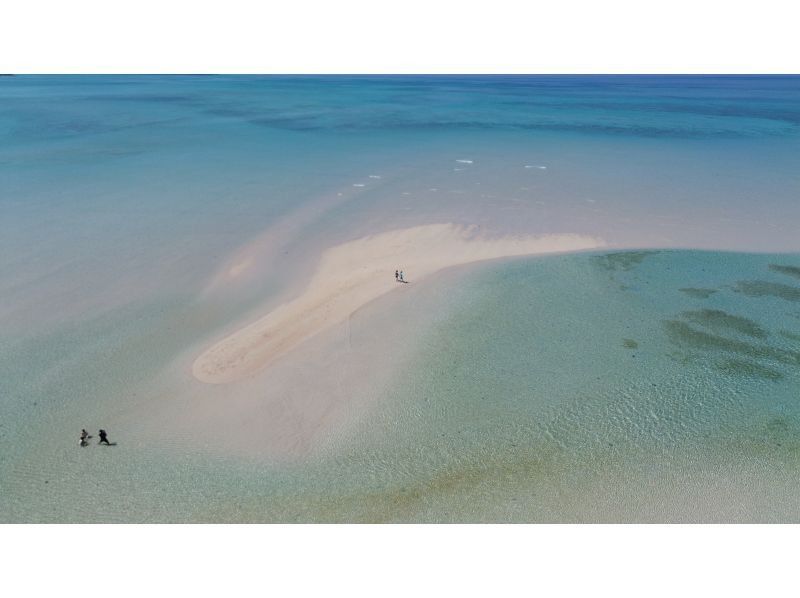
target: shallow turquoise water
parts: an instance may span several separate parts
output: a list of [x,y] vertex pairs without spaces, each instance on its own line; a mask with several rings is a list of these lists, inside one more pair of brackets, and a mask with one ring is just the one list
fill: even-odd
[[[739,291],[741,281],[761,281],[761,288],[800,288],[793,276],[770,268],[771,264],[800,268],[799,256],[666,251],[550,257],[488,264],[451,275],[417,292],[423,296],[447,293],[450,305],[422,336],[419,349],[395,379],[393,389],[327,450],[301,463],[270,465],[251,459],[231,459],[150,446],[125,437],[124,459],[105,449],[78,450],[42,439],[51,452],[31,462],[22,454],[5,466],[5,479],[14,492],[4,494],[6,520],[195,521],[797,521],[800,516],[800,436],[800,340],[800,301],[779,295],[752,296]],[[400,319],[414,315],[414,309],[400,306],[394,313]]]
[[[797,226],[800,216],[800,85],[797,78],[566,77],[488,78],[21,77],[0,79],[0,488],[1,521],[797,521],[800,290]],[[408,302],[387,298],[397,322],[417,323],[389,388],[374,392],[373,406],[301,460],[279,464],[264,455],[235,456],[179,438],[159,438],[143,428],[142,413],[157,422],[175,394],[196,392],[172,367],[285,291],[325,247],[363,234],[429,222],[477,224],[490,233],[578,232],[602,237],[615,247],[732,249],[741,253],[672,251],[566,256],[496,262],[448,272],[414,290]],[[238,287],[207,292],[208,282],[238,249],[265,231],[276,230],[280,241],[261,257],[259,276]],[[77,430],[103,424],[120,443],[114,450],[76,449]],[[380,305],[363,317],[363,331],[381,318]]]
[[[768,269],[771,263],[797,266],[799,257],[683,252],[640,253],[641,261],[587,256],[555,257],[484,267],[478,276],[463,280],[451,315],[427,333],[423,348],[378,416],[366,422],[346,459],[336,462],[353,476],[344,485],[351,489],[332,504],[318,496],[306,516],[336,519],[451,521],[797,521],[800,511],[797,489],[800,369],[800,304],[777,297],[749,297],[734,290],[742,277],[800,288],[791,278]],[[714,337],[711,343],[672,334],[674,322],[688,325],[694,334]],[[694,298],[681,288],[716,290],[706,299]]]

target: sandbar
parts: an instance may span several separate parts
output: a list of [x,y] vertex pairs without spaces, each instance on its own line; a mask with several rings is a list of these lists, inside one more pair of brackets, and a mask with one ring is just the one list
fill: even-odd
[[361,307],[387,293],[401,290],[406,286],[395,280],[394,270],[403,269],[408,284],[416,284],[435,273],[449,267],[505,257],[579,251],[604,246],[603,240],[592,237],[574,234],[555,234],[536,236],[507,236],[493,237],[483,234],[479,227],[446,223],[424,225],[371,235],[329,248],[322,255],[317,269],[304,292],[211,346],[194,361],[192,371],[197,380],[212,384],[229,383],[255,374],[308,339],[333,326],[345,321]]

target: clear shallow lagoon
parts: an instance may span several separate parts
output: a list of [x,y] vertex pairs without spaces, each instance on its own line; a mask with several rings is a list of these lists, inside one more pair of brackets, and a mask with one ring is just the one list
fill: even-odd
[[[0,521],[798,521],[798,399],[800,388],[800,288],[797,226],[800,221],[800,80],[793,78],[564,77],[496,78],[0,77],[0,375],[4,381],[0,430]],[[441,220],[479,225],[492,232],[576,232],[598,235],[619,248],[690,248],[739,250],[608,253],[515,260],[458,269],[414,289],[413,302],[387,301],[409,344],[389,384],[374,391],[373,404],[299,460],[282,462],[195,446],[165,423],[162,437],[138,423],[174,414],[171,396],[195,393],[173,365],[297,283],[324,247],[371,232]],[[278,247],[263,256],[262,275],[238,288],[207,292],[208,281],[236,250],[273,226],[283,231]],[[103,426],[120,445],[113,449],[77,448],[79,428]],[[364,314],[362,328],[386,317],[380,302]]]

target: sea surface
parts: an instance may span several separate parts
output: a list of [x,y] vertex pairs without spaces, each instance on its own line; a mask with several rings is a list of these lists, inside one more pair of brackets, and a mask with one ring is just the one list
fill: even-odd
[[[491,77],[0,76],[0,522],[157,522],[322,521],[529,522],[800,521],[800,77],[563,76]],[[237,451],[195,433],[192,405],[225,400],[191,380],[187,367],[204,346],[300,289],[324,248],[367,234],[433,222],[477,225],[488,234],[582,233],[604,238],[609,249],[581,254],[501,260],[457,268],[369,305],[353,318],[348,340],[391,361],[386,374],[357,382],[338,377],[336,393],[358,395],[341,424],[290,455]],[[220,289],[214,278],[244,246],[260,248],[254,275]],[[106,428],[115,447],[78,447],[78,432]],[[241,432],[226,415],[224,432],[233,438]],[[330,375],[310,363],[303,377]]]

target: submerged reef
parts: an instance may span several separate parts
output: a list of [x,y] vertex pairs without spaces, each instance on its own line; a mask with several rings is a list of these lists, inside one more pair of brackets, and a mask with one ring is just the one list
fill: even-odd
[[800,351],[795,351],[759,344],[755,344],[718,335],[694,328],[684,321],[678,320],[665,320],[664,325],[668,336],[671,341],[687,348],[709,351],[715,350],[737,354],[757,359],[769,359],[790,365],[800,365]]
[[783,265],[775,264],[769,264],[769,270],[777,272],[800,279],[800,267]]
[[750,281],[739,281],[734,288],[734,291],[750,297],[774,297],[793,302],[800,302],[800,288],[784,284],[758,280],[752,280]]
[[702,326],[718,333],[728,331],[740,333],[749,336],[762,339],[767,337],[767,332],[753,320],[745,317],[733,315],[721,310],[715,309],[702,309],[682,312],[681,316],[688,321]]
[[[785,366],[800,366],[800,351],[767,342],[769,331],[755,320],[718,309],[685,310],[673,318],[662,321],[669,340],[681,349],[671,357],[685,363],[705,361],[725,374],[769,380],[779,380],[785,377]],[[782,283],[762,280],[739,280],[732,286],[721,287],[751,298],[773,297],[792,302],[800,302],[800,287]],[[677,289],[693,298],[707,299],[720,289],[685,287]],[[800,279],[800,267],[771,263],[768,270]],[[800,341],[800,334],[782,328],[775,335],[793,341]],[[757,339],[764,342],[756,343],[751,339]]]
[[618,252],[601,255],[594,258],[597,264],[601,267],[612,272],[617,271],[629,271],[641,264],[643,260],[649,256],[656,255],[660,251],[631,251],[627,252]]
[[693,298],[700,299],[706,299],[718,291],[715,289],[699,288],[689,287],[677,289]]

